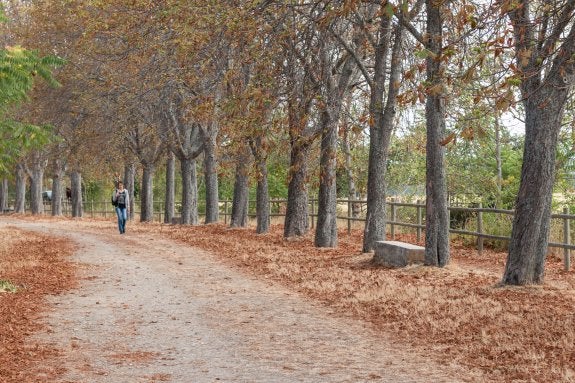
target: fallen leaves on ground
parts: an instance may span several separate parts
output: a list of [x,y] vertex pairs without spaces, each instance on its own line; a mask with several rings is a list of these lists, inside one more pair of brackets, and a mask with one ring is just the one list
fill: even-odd
[[47,308],[46,295],[58,294],[75,286],[74,265],[68,262],[66,257],[73,253],[73,246],[65,240],[52,238],[35,233],[11,228],[0,229],[0,236],[3,240],[0,249],[0,278],[10,281],[17,288],[16,292],[4,292],[0,294],[0,382],[34,382],[62,374],[61,370],[43,367],[43,361],[55,358],[59,355],[59,350],[31,341],[30,336],[42,329],[40,318]]
[[[284,240],[282,226],[274,224],[269,234],[256,234],[252,228],[232,229],[223,224],[189,226],[129,223],[128,234],[141,233],[165,236],[211,252],[222,261],[260,278],[282,284],[310,298],[324,303],[340,314],[370,323],[383,335],[442,364],[465,368],[471,381],[526,382],[575,382],[575,271],[564,272],[561,258],[553,256],[547,258],[545,283],[541,286],[503,287],[499,285],[507,254],[486,249],[480,256],[475,249],[467,247],[456,241],[451,246],[452,263],[444,268],[414,266],[398,269],[389,269],[372,266],[370,254],[361,254],[361,231],[340,232],[338,247],[334,249],[319,249],[314,247],[312,233],[298,240]],[[12,306],[13,316],[36,318],[43,302],[32,296],[21,296],[34,302]],[[37,325],[29,324],[12,342],[11,348],[21,360],[32,346],[18,352],[23,336],[38,330]],[[112,232],[115,226],[113,221],[81,220],[73,224]],[[417,243],[414,235],[396,234],[396,240]],[[15,364],[4,365],[5,356],[0,362],[5,371],[14,375]],[[39,273],[32,278],[38,282],[52,279],[49,274]],[[0,344],[4,345],[6,326],[0,326]],[[2,294],[0,304],[4,305],[3,300],[18,295]],[[59,263],[52,266],[66,270],[69,266]]]
[[[274,226],[269,234],[258,235],[252,229],[233,229],[219,224],[192,227],[172,226],[163,229],[166,234],[187,244],[211,251],[224,260],[253,274],[277,281],[305,295],[337,309],[339,313],[369,322],[382,333],[420,353],[447,365],[456,363],[484,381],[533,381],[542,382],[575,381],[575,272],[563,272],[562,259],[549,257],[546,269],[546,282],[543,286],[503,287],[499,285],[503,272],[506,254],[485,249],[481,255],[474,249],[455,243],[451,247],[452,262],[446,269],[414,266],[398,269],[389,269],[372,266],[372,254],[361,254],[361,231],[340,232],[338,248],[332,249],[314,248],[312,232],[297,242],[283,239],[283,226]],[[415,235],[396,235],[396,240],[417,243]]]

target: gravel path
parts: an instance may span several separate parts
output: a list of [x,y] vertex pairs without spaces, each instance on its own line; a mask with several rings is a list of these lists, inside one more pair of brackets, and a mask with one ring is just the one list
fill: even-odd
[[447,370],[402,349],[401,345],[393,344],[361,322],[339,317],[326,308],[279,286],[252,277],[224,265],[208,253],[148,234],[132,234],[120,235],[82,227],[81,222],[30,222],[2,219],[0,223],[70,238],[79,245],[73,260],[80,263],[81,283],[79,288],[67,294],[50,298],[52,306],[45,319],[50,330],[37,336],[39,341],[52,344],[63,351],[66,359],[61,361],[67,371],[62,382],[315,382],[457,382],[457,378],[450,377]]

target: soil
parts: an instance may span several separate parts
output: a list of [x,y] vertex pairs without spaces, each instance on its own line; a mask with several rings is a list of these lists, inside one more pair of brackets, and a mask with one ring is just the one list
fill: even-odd
[[[445,269],[416,265],[398,269],[379,268],[371,262],[372,254],[361,254],[361,229],[339,232],[337,249],[319,249],[313,245],[313,231],[297,240],[285,240],[282,225],[272,225],[270,233],[257,235],[253,228],[231,228],[222,223],[194,226],[129,223],[127,235],[118,235],[115,219],[91,220],[10,215],[0,217],[0,282],[18,286],[18,293],[0,293],[0,383],[17,382],[369,382],[575,382],[575,270],[564,271],[563,253],[548,253],[543,285],[516,287],[500,285],[507,254],[487,243],[481,254],[457,235],[451,239],[451,261]],[[423,245],[414,234],[396,233],[393,239]]]
[[[182,242],[174,228],[129,224],[125,235],[118,234],[113,221],[100,222],[60,219],[31,219],[19,217],[0,217],[0,229],[15,229],[24,236],[31,232],[60,240],[57,247],[72,242],[75,248],[72,258],[76,273],[67,291],[50,296],[36,308],[41,316],[35,320],[41,324],[25,337],[26,348],[52,350],[18,375],[0,376],[0,382],[319,382],[440,382],[481,381],[480,372],[466,372],[459,363],[426,356],[388,331],[382,331],[368,321],[358,319],[321,299],[314,298],[274,277],[253,271],[258,267],[239,267],[238,262],[248,263],[248,256],[230,260]],[[242,244],[242,231],[234,233],[236,245]],[[212,236],[214,246],[221,240]]]

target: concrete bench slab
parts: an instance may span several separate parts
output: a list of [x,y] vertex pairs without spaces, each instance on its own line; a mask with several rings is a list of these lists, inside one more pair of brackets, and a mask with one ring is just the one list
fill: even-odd
[[373,259],[374,264],[389,267],[404,267],[410,264],[420,263],[424,263],[425,255],[425,248],[421,246],[411,244],[398,241],[377,241],[375,244],[375,253]]

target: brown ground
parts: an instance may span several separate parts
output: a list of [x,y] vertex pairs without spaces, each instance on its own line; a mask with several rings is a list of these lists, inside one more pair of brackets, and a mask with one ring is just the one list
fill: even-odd
[[76,286],[74,274],[74,265],[66,261],[74,249],[70,242],[33,233],[24,233],[16,229],[0,230],[0,280],[8,280],[18,287],[18,293],[0,293],[0,382],[29,382],[34,381],[27,374],[32,366],[40,364],[44,361],[58,357],[59,351],[27,340],[30,335],[40,330],[41,326],[39,318],[46,309],[45,304],[46,296],[61,293]]
[[[223,225],[208,225],[188,227],[130,223],[129,233],[147,233],[173,239],[194,247],[208,250],[222,262],[249,273],[260,279],[280,284],[328,307],[343,316],[370,323],[372,327],[402,345],[443,365],[465,369],[468,381],[533,382],[575,382],[575,272],[563,272],[562,260],[558,257],[548,257],[545,285],[530,287],[498,287],[506,254],[486,250],[480,257],[475,250],[456,245],[452,245],[452,263],[443,269],[414,266],[403,269],[386,269],[371,267],[369,254],[361,254],[361,234],[359,230],[350,236],[341,231],[338,249],[315,249],[311,235],[299,241],[285,241],[282,237],[282,227],[274,226],[270,234],[258,235],[251,229],[230,229]],[[27,233],[24,241],[19,230],[7,229],[0,233],[0,278],[24,287],[18,294],[0,293],[0,382],[25,382],[34,380],[26,375],[29,367],[58,357],[60,350],[36,346],[28,340],[29,335],[39,330],[41,314],[47,310],[45,296],[74,288],[77,284],[73,272],[75,265],[65,261],[75,248],[65,240]],[[108,230],[114,222],[84,220],[73,223],[97,231]],[[118,359],[141,358],[143,354],[117,353]],[[396,239],[414,243],[414,237],[399,234]],[[28,221],[36,218],[17,217]]]

